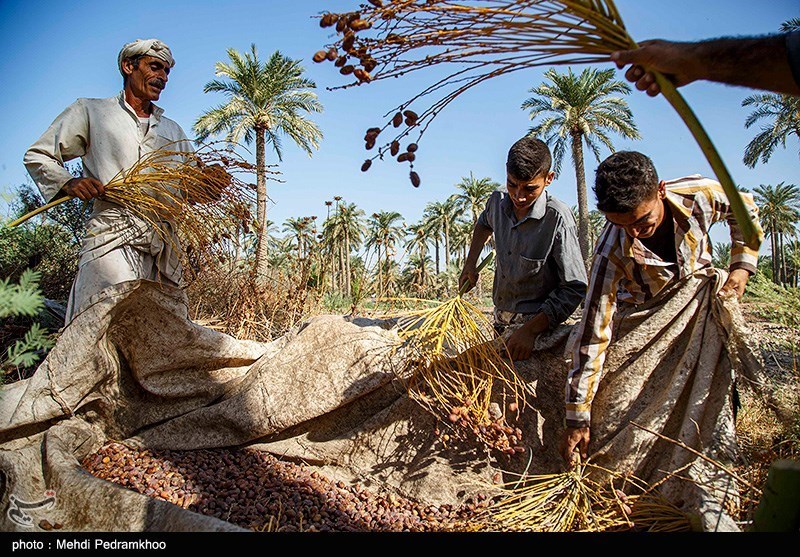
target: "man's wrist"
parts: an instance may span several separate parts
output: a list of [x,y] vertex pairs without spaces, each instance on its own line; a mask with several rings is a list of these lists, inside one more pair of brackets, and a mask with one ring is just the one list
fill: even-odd
[[543,331],[542,326],[538,316],[542,314],[537,314],[537,316],[527,320],[517,329],[517,333],[518,332],[531,335],[537,335]]
[[753,275],[756,273],[757,269],[753,266],[747,263],[743,263],[739,263],[731,264],[728,269],[729,274],[735,271],[742,271],[747,273],[748,277]]
[[578,429],[590,428],[590,420],[579,420],[565,419],[565,425],[567,428]]

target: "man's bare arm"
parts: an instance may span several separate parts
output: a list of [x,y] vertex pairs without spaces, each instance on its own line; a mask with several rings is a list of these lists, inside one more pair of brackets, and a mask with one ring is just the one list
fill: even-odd
[[642,42],[638,49],[613,52],[611,58],[620,69],[630,64],[625,77],[650,96],[655,96],[661,91],[649,69],[663,74],[679,87],[698,80],[704,80],[800,96],[800,87],[794,78],[789,63],[785,34],[762,37],[734,38],[722,38],[696,42],[676,42],[657,39]]

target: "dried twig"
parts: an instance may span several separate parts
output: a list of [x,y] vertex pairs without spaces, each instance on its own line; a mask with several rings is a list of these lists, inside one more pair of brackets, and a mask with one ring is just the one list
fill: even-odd
[[634,422],[630,422],[630,424],[649,433],[674,444],[686,450],[729,475],[744,485],[753,490],[760,496],[761,490],[753,485],[731,470],[720,463],[687,445],[684,442],[670,438]]

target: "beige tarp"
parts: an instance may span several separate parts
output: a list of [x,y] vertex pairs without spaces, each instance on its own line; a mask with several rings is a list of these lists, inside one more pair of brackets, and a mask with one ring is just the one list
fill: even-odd
[[[512,456],[492,454],[476,444],[442,444],[435,434],[436,420],[408,398],[397,375],[402,355],[394,321],[326,315],[312,318],[270,344],[242,341],[189,321],[184,292],[141,280],[110,288],[66,328],[44,362],[31,378],[2,387],[0,394],[0,524],[3,530],[32,531],[37,525],[21,522],[17,501],[41,501],[47,492],[56,496],[47,518],[75,531],[237,530],[236,526],[125,489],[85,473],[78,461],[110,439],[148,448],[189,449],[248,446],[313,465],[330,477],[404,495],[426,504],[456,504],[488,483],[496,471],[547,473],[563,469],[557,447],[564,423],[563,396],[568,364],[563,357],[569,326],[540,337],[533,357],[517,366],[529,389],[528,404],[518,422],[529,452]],[[728,490],[723,493],[678,479],[663,486],[688,511],[701,512],[705,529],[737,529],[719,508],[724,497],[735,496],[736,487],[693,455],[628,424],[632,420],[723,459],[734,458],[735,446],[730,400],[732,341],[739,352],[749,350],[732,328],[730,314],[716,299],[717,275],[694,276],[660,296],[662,304],[643,306],[622,321],[601,388],[595,403],[592,452],[605,464],[653,482],[672,470],[699,480],[711,475]],[[748,351],[736,373],[755,379],[759,361]]]

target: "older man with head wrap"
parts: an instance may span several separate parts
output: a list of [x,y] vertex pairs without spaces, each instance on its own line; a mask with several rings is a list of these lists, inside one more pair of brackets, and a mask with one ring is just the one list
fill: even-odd
[[[154,104],[167,84],[170,71],[175,64],[170,48],[158,39],[139,39],[123,46],[118,56],[118,66],[123,78],[123,89],[117,96],[109,98],[80,98],[64,110],[25,154],[24,163],[46,201],[66,195],[94,201],[91,215],[87,223],[87,233],[81,245],[78,273],[72,286],[67,309],[66,323],[89,304],[94,296],[109,286],[133,279],[147,279],[177,285],[182,278],[175,224],[165,221],[159,224],[159,230],[121,206],[104,199],[105,185],[120,172],[129,169],[145,154],[169,145],[170,150],[192,152],[192,147],[181,127],[175,122],[163,116],[164,110]],[[82,178],[74,178],[64,166],[65,162],[79,157],[83,164]]]

